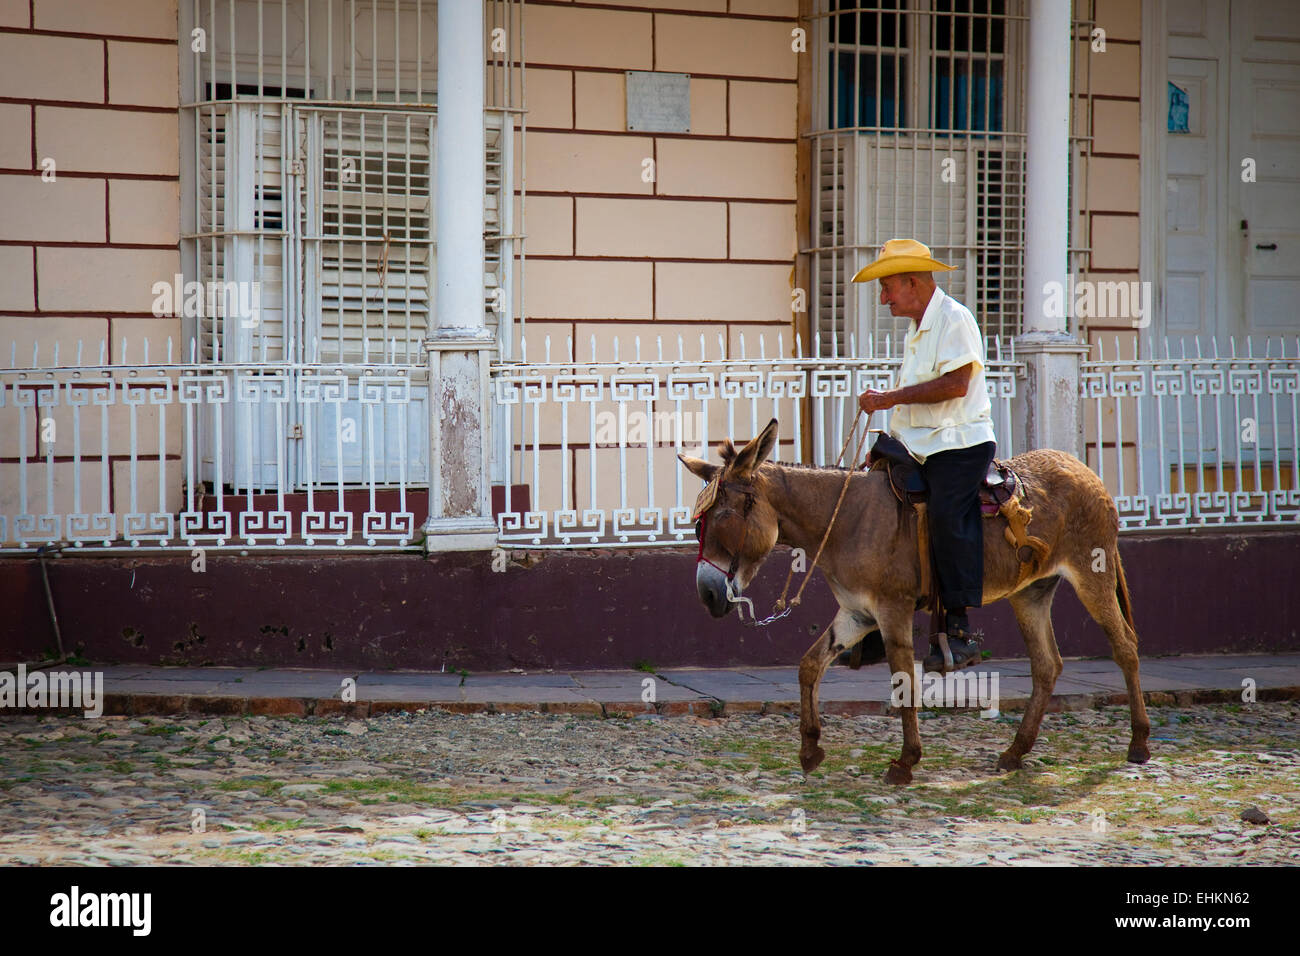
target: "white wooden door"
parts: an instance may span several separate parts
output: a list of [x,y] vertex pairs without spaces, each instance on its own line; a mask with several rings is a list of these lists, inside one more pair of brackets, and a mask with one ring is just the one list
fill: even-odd
[[1168,80],[1170,97],[1186,97],[1186,124],[1181,128],[1171,115],[1166,134],[1166,332],[1173,337],[1200,335],[1223,343],[1296,331],[1299,324],[1293,304],[1300,299],[1300,5],[1291,0],[1170,0],[1167,9],[1169,40]]
[[1170,337],[1213,336],[1220,333],[1219,317],[1227,311],[1227,292],[1222,276],[1226,248],[1227,188],[1223,179],[1227,162],[1228,0],[1169,0],[1167,9],[1168,41],[1166,108],[1154,113],[1165,128],[1165,162],[1166,332]]
[[[1165,193],[1167,332],[1173,336],[1214,335],[1218,314],[1219,280],[1223,193],[1221,170],[1222,135],[1218,106],[1220,62],[1215,59],[1170,58],[1168,80],[1175,113],[1179,114],[1179,100],[1186,98],[1186,132],[1172,131],[1166,133],[1167,151]],[[1175,119],[1176,131],[1185,128]]]
[[1259,338],[1300,331],[1300,317],[1295,304],[1300,301],[1300,5],[1291,0],[1233,0],[1230,33],[1232,63],[1230,120],[1229,193],[1231,232],[1229,252],[1231,307],[1240,317],[1234,332]]

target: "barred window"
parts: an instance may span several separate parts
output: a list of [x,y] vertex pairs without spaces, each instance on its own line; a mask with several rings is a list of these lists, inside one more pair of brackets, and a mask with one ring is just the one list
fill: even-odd
[[914,237],[930,246],[936,258],[958,267],[938,278],[944,289],[970,307],[986,336],[1017,334],[1022,316],[1025,168],[1023,73],[1027,40],[1027,17],[1022,0],[820,0],[815,18],[813,165],[812,329],[821,355],[847,355],[853,342],[865,353],[868,338],[875,352],[898,351],[907,323],[878,304],[878,291],[872,284],[852,285],[850,278],[891,237]]

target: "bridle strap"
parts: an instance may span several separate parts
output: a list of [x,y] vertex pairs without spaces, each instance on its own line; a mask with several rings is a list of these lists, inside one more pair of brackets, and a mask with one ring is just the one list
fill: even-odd
[[[783,617],[800,604],[804,590],[816,568],[842,506],[853,474],[857,468],[868,431],[865,427],[854,449],[853,466],[848,469],[830,520],[820,542],[816,553],[793,599],[788,604],[786,598],[795,570],[792,562],[782,591],[774,606],[775,613],[762,621],[753,622],[755,626],[765,625]],[[711,505],[699,518],[699,545],[697,553],[697,565],[702,562],[720,571],[724,570],[703,555],[707,513],[713,509]],[[735,578],[749,527],[746,520],[740,547],[733,557],[729,570],[725,571],[729,591]],[[728,482],[719,486],[732,485],[741,489],[746,498],[743,516],[747,518],[754,504],[755,492],[751,486]],[[837,458],[836,465],[841,463],[855,432],[862,413],[860,408]]]
[[[735,580],[747,538],[749,526],[746,519],[740,545],[732,559],[729,567],[726,571],[703,555],[708,510],[700,515],[699,543],[697,554],[697,565],[702,562],[725,574],[729,584]],[[724,488],[729,485],[741,491],[745,499],[742,517],[747,519],[754,505],[756,494],[752,486],[731,482],[726,482],[719,486]]]

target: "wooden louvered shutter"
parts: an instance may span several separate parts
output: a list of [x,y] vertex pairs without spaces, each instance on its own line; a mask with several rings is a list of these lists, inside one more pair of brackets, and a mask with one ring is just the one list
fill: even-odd
[[428,112],[356,109],[342,110],[301,110],[301,151],[308,165],[303,205],[308,317],[313,343],[307,355],[316,361],[421,364],[422,343],[432,323],[434,311],[434,117]]
[[[292,330],[286,327],[284,303],[285,234],[288,198],[282,144],[282,111],[276,106],[235,103],[221,108],[200,110],[198,177],[203,198],[198,209],[200,232],[219,234],[198,244],[199,278],[213,294],[205,298],[203,314],[196,319],[201,361],[283,362]],[[257,302],[256,317],[243,322],[228,321],[224,311],[210,306],[234,301],[220,293],[223,286],[249,304]]]

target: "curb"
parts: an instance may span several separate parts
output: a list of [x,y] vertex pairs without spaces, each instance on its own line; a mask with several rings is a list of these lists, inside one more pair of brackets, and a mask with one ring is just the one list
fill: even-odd
[[[457,714],[491,714],[536,713],[616,719],[654,717],[798,716],[799,701],[728,701],[707,697],[691,701],[664,701],[659,703],[594,701],[536,702],[358,700],[346,703],[333,697],[321,698],[105,693],[103,716],[192,716],[337,717],[364,718],[385,714],[437,710]],[[1202,704],[1241,703],[1240,689],[1196,689],[1190,690],[1144,692],[1143,698],[1148,707],[1183,707]],[[1104,692],[1052,695],[1046,712],[1059,713],[1128,705],[1127,693]],[[883,700],[822,701],[820,714],[835,717],[898,716],[901,711]],[[1300,701],[1300,685],[1257,689],[1257,702]],[[81,708],[30,707],[5,709],[0,715],[79,715]],[[1019,712],[1027,706],[1029,697],[1000,699],[999,712]],[[977,712],[979,708],[921,708],[917,709]]]

